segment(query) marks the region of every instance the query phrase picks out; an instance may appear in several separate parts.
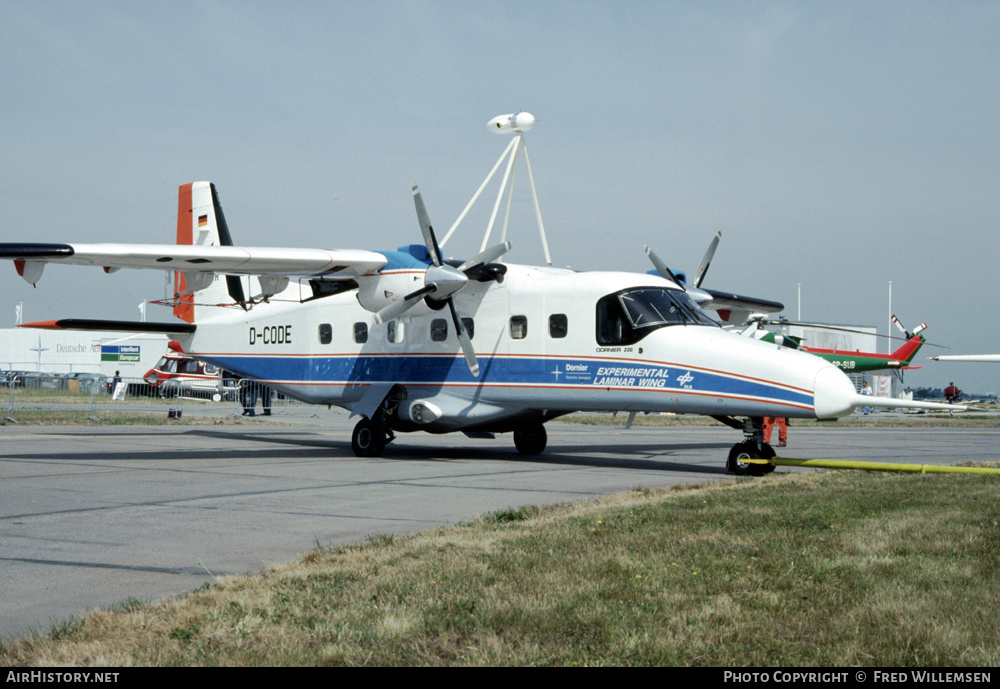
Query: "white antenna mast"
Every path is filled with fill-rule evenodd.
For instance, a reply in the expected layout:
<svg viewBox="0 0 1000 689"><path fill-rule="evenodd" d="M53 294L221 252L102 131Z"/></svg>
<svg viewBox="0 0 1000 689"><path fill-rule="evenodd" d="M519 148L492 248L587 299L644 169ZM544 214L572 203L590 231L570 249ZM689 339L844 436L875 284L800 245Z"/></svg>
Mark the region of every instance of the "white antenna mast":
<svg viewBox="0 0 1000 689"><path fill-rule="evenodd" d="M507 114L495 117L487 123L487 128L494 133L503 134L514 134L515 136L486 178L439 245L444 246L493 177L505 159L509 159L485 234L481 251L486 249L505 190L507 191L507 199L503 224L501 241L506 241L507 227L509 218L517 160L523 154L544 254L547 265L552 265L525 142L524 133L532 128L536 120L530 113L520 112L515 114Z"/></svg>

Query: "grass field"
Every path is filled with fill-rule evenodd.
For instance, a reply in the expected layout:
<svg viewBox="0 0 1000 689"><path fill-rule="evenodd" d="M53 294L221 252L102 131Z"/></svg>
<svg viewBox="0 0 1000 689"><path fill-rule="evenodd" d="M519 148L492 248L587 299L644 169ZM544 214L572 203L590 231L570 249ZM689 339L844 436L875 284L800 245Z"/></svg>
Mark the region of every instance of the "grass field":
<svg viewBox="0 0 1000 689"><path fill-rule="evenodd" d="M895 414L874 414L867 416L856 414L834 421L821 421L805 419L789 419L789 427L812 427L834 429L839 428L878 427L909 427L920 428L930 426L1000 428L1000 416L994 408L982 413L971 412L952 414L945 413ZM639 414L634 419L633 426L654 427L672 427L709 426L726 427L723 423L706 416L662 414ZM559 423L606 426L626 426L628 414L617 414L576 413L558 418Z"/></svg>
<svg viewBox="0 0 1000 689"><path fill-rule="evenodd" d="M13 641L0 648L0 665L426 665L993 666L1000 658L1000 480L984 476L811 472L662 492L634 492L583 504L502 510L468 523L402 539L375 534L362 544L340 548L319 547L298 561L251 576L224 579L182 597L159 602L125 601L118 607L59 625L47 636Z"/></svg>

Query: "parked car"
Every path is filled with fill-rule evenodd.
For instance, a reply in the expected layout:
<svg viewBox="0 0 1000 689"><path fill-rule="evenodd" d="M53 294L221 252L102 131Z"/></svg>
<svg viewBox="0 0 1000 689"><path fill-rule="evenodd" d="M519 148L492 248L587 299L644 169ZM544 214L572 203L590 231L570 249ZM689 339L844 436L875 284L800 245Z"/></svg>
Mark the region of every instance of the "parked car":
<svg viewBox="0 0 1000 689"><path fill-rule="evenodd" d="M91 394L106 392L108 387L108 380L106 376L96 373L76 373L72 375L79 382L79 392L82 394Z"/></svg>
<svg viewBox="0 0 1000 689"><path fill-rule="evenodd" d="M24 371L2 371L0 374L0 387L24 387Z"/></svg>

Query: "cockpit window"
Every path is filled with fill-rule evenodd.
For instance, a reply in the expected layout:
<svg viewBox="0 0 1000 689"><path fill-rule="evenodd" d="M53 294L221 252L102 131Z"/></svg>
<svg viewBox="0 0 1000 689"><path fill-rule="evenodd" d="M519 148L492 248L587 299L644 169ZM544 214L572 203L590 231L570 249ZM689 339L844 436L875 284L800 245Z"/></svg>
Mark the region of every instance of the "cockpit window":
<svg viewBox="0 0 1000 689"><path fill-rule="evenodd" d="M636 343L657 328L673 325L694 325L717 326L715 322L702 312L686 293L676 290L654 287L643 287L625 290L603 297L597 303L597 342L604 345Z"/></svg>

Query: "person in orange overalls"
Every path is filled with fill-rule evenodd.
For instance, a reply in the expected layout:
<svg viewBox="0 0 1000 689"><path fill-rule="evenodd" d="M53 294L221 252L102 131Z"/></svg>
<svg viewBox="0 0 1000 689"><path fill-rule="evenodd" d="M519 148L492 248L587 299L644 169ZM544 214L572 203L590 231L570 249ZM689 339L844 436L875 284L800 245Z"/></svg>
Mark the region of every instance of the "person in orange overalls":
<svg viewBox="0 0 1000 689"><path fill-rule="evenodd" d="M764 417L764 442L769 443L773 428L776 422L778 424L779 442L775 447L785 447L787 444L787 419L782 417Z"/></svg>

